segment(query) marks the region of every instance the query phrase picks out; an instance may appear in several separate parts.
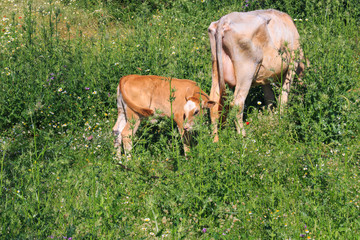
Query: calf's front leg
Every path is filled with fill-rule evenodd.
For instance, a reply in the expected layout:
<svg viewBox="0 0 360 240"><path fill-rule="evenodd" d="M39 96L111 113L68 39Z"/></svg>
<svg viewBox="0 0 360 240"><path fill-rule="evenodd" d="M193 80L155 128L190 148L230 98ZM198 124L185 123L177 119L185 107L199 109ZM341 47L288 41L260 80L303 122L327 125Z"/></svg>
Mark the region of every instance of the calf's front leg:
<svg viewBox="0 0 360 240"><path fill-rule="evenodd" d="M190 134L183 129L182 124L178 124L178 130L180 134L182 143L183 143L183 146L185 157L187 154L190 150Z"/></svg>

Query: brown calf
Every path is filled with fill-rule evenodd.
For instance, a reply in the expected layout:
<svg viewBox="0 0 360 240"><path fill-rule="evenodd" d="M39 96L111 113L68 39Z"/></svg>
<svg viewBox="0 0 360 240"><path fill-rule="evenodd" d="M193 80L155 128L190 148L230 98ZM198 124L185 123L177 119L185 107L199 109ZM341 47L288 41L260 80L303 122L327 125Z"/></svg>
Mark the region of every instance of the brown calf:
<svg viewBox="0 0 360 240"><path fill-rule="evenodd" d="M198 87L194 81L181 79L168 78L157 76L150 76L131 75L121 78L117 90L117 96L118 118L112 132L116 135L115 145L119 157L121 153L121 143L123 142L125 153L128 154L132 147L131 137L135 134L140 124L141 119L155 114L156 111L161 112L160 116L166 116L170 117L172 110L174 120L182 137L186 131L192 130L194 119L199 113L203 114L202 108L210 108L214 106L214 101L209 101L209 97ZM183 139L185 153L189 150L187 141ZM173 102L170 101L170 92L172 93ZM170 86L175 91L170 91Z"/></svg>

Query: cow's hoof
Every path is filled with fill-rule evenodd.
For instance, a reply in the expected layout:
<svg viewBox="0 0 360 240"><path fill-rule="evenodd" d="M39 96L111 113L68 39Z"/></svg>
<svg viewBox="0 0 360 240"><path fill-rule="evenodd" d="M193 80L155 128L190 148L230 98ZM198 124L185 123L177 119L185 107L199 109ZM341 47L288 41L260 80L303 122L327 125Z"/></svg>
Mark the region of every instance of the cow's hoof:
<svg viewBox="0 0 360 240"><path fill-rule="evenodd" d="M242 136L245 138L246 137L246 133L244 129L242 131Z"/></svg>

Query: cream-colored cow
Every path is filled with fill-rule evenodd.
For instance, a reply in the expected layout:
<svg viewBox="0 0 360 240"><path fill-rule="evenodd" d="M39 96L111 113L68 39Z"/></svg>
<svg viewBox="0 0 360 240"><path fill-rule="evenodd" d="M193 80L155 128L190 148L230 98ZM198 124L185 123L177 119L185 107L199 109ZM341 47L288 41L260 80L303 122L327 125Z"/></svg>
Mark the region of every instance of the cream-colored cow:
<svg viewBox="0 0 360 240"><path fill-rule="evenodd" d="M178 129L182 138L185 132L191 131L194 123L194 118L198 115L203 113L203 108L209 108L213 106L214 102L210 101L208 96L196 85L196 82L189 80L151 76L130 75L121 78L117 90L117 96L118 118L112 132L116 135L115 146L117 149L117 155L120 156L121 152L121 143L123 142L125 153L128 154L132 147L132 143L131 138L136 132L140 124L141 119L153 115L157 112L161 112L160 116L166 116L170 117L172 110L174 120L177 124ZM187 140L183 139L185 152L189 151ZM175 90L171 90L173 100L171 104L170 97L170 87Z"/></svg>
<svg viewBox="0 0 360 240"><path fill-rule="evenodd" d="M300 46L298 32L290 16L285 13L275 10L269 10L260 10L248 12L234 12L224 16L218 21L211 23L208 29L210 41L212 57L212 86L210 95L210 99L217 103L211 110L211 120L213 125L214 142L218 141L217 128L218 121L222 108L223 98L225 91L225 82L234 89L234 99L231 105L239 107L237 115L236 126L238 134L242 133L245 137L245 131L243 127L243 112L245 100L251 86L262 85L265 100L267 105L273 103L274 97L270 84L273 80L282 83L282 92L279 98L279 104L283 105L287 102L291 83L295 73L299 74L304 70L304 65L301 61L303 56Z"/></svg>

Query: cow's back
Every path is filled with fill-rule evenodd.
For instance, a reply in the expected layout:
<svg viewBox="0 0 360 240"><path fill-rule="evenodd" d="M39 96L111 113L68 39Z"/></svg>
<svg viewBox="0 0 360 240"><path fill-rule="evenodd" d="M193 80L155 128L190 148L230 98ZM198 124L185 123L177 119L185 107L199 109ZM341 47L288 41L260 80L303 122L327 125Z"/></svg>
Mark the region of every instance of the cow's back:
<svg viewBox="0 0 360 240"><path fill-rule="evenodd" d="M262 16L267 19L271 19L268 25L268 30L272 41L276 48L280 49L286 42L291 51L299 48L299 39L300 37L297 30L295 25L291 17L287 14L273 9L267 10L258 10L248 13L251 13Z"/></svg>

